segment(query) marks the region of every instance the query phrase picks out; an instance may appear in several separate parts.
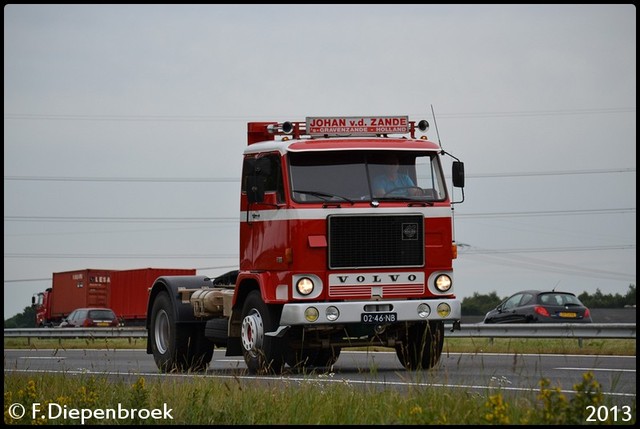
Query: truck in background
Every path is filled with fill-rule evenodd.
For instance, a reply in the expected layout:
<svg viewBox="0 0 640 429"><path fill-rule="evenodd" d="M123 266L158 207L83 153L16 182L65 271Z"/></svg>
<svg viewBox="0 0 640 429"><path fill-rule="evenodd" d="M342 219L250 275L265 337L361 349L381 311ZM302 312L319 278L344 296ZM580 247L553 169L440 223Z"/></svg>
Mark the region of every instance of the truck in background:
<svg viewBox="0 0 640 429"><path fill-rule="evenodd" d="M146 312L149 287L157 277L168 275L196 275L196 269L146 268L126 270L98 269L85 269L63 272L53 273L52 286L44 291L35 294L32 298L32 305L36 310L36 327L50 327L57 326L70 313L77 308L90 307L111 308L125 325L133 326L138 325L144 325L146 318Z"/></svg>
<svg viewBox="0 0 640 429"><path fill-rule="evenodd" d="M336 362L343 347L380 346L394 348L401 365L410 370L432 368L441 358L446 323L456 330L460 328L461 306L454 293L452 261L458 256L453 227L453 205L464 200L455 201L446 184L443 166L444 155L451 157L452 186L464 187L464 164L423 135L429 127L427 121L410 121L408 116L366 117L307 117L305 122L248 122L248 144L244 151L240 196L239 269L214 279L203 276L168 276L157 278L150 290L147 313L147 353L152 354L159 369L164 372L208 369L215 347L226 347L226 356L243 356L250 373L267 372L280 373L286 366L299 369L311 366L329 366ZM382 192L376 184L393 158L404 178Z"/></svg>

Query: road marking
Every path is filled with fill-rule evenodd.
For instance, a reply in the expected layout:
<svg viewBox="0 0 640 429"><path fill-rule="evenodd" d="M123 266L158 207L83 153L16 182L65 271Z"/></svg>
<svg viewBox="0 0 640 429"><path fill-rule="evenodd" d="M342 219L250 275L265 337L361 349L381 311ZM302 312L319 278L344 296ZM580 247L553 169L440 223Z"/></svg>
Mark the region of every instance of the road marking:
<svg viewBox="0 0 640 429"><path fill-rule="evenodd" d="M18 358L25 359L52 359L61 360L66 359L66 357L50 356L22 356Z"/></svg>
<svg viewBox="0 0 640 429"><path fill-rule="evenodd" d="M559 367L553 369L562 370L583 371L581 372L588 371L599 371L620 372L631 372L635 373L637 371L634 369L620 369L598 368L585 368L565 367Z"/></svg>

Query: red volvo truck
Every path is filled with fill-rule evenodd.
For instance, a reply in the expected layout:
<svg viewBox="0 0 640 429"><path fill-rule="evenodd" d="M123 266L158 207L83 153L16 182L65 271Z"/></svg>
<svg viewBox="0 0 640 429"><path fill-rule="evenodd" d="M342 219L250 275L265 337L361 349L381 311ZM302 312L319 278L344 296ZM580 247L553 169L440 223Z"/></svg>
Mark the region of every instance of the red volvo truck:
<svg viewBox="0 0 640 429"><path fill-rule="evenodd" d="M148 350L162 372L207 369L215 347L225 347L227 356L243 356L249 371L279 373L287 366L294 368L333 365L344 347L377 346L393 348L405 369L430 369L440 360L446 325L460 329L461 305L454 293L453 260L457 257L452 204L464 201L464 164L427 138L428 121L410 121L407 116L365 117L309 117L303 122L248 122L248 143L243 155L240 202L239 269L213 279L205 276L167 276L158 278L150 289L147 312ZM445 179L443 155L451 157L452 186L461 188L459 201L455 201Z"/></svg>
<svg viewBox="0 0 640 429"><path fill-rule="evenodd" d="M36 310L36 327L52 327L59 324L69 313L77 308L90 307L111 308L125 325L132 326L138 325L142 326L145 322L149 287L156 278L165 275L196 275L196 269L145 268L126 270L96 269L86 269L63 272L53 273L52 286L44 291L35 294L32 298L32 304Z"/></svg>

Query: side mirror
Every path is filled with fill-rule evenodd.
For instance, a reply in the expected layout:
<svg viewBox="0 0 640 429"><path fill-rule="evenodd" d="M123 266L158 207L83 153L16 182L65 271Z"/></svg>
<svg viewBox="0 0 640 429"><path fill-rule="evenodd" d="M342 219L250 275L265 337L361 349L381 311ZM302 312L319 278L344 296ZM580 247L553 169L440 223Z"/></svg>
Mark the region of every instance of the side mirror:
<svg viewBox="0 0 640 429"><path fill-rule="evenodd" d="M271 160L268 158L251 158L245 160L246 166L248 170L246 189L249 204L250 203L259 203L264 201L265 186L265 179L271 175Z"/></svg>
<svg viewBox="0 0 640 429"><path fill-rule="evenodd" d="M253 174L248 176L247 181L247 195L249 203L259 203L263 201L265 192L264 178L258 175Z"/></svg>
<svg viewBox="0 0 640 429"><path fill-rule="evenodd" d="M245 161L247 172L250 175L261 175L265 177L271 174L271 162L269 158L246 158Z"/></svg>
<svg viewBox="0 0 640 429"><path fill-rule="evenodd" d="M452 166L452 176L453 186L463 188L465 184L464 162L458 161L453 161Z"/></svg>
<svg viewBox="0 0 640 429"><path fill-rule="evenodd" d="M256 160L255 167L255 173L264 177L271 175L271 160L268 158L260 158Z"/></svg>

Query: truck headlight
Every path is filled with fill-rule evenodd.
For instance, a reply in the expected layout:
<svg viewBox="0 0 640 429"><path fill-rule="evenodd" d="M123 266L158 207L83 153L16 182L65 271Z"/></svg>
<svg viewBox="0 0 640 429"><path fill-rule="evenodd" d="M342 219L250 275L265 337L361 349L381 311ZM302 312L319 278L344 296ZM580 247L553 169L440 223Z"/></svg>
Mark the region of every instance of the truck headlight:
<svg viewBox="0 0 640 429"><path fill-rule="evenodd" d="M450 290L452 286L452 282L451 278L447 275L446 274L442 274L437 276L434 282L434 285L437 290L441 292L446 292Z"/></svg>
<svg viewBox="0 0 640 429"><path fill-rule="evenodd" d="M319 314L318 310L314 307L309 307L305 309L304 314L305 319L310 322L314 322L318 319L319 315Z"/></svg>
<svg viewBox="0 0 640 429"><path fill-rule="evenodd" d="M448 317L451 313L451 307L446 303L440 303L437 307L437 313L443 318Z"/></svg>
<svg viewBox="0 0 640 429"><path fill-rule="evenodd" d="M330 321L334 321L338 319L340 315L340 313L337 307L333 306L330 306L326 308L325 313L326 318Z"/></svg>
<svg viewBox="0 0 640 429"><path fill-rule="evenodd" d="M300 295L306 296L312 293L314 289L314 284L312 280L308 277L301 277L296 283L296 289Z"/></svg>
<svg viewBox="0 0 640 429"><path fill-rule="evenodd" d="M427 319L431 312L431 310L427 303L422 303L418 305L417 310L419 317Z"/></svg>

